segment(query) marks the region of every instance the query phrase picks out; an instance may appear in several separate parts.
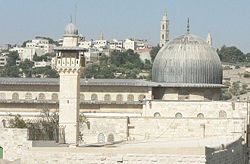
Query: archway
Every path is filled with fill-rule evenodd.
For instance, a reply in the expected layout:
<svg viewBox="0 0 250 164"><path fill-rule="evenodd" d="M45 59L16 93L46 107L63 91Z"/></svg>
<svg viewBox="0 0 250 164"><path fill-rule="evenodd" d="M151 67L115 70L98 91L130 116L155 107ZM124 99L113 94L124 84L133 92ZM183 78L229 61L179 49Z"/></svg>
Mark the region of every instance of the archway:
<svg viewBox="0 0 250 164"><path fill-rule="evenodd" d="M98 134L98 143L105 143L105 137L103 133L99 133L101 134Z"/></svg>
<svg viewBox="0 0 250 164"><path fill-rule="evenodd" d="M108 136L108 137L107 141L112 143L113 141L114 143L114 136L111 132Z"/></svg>

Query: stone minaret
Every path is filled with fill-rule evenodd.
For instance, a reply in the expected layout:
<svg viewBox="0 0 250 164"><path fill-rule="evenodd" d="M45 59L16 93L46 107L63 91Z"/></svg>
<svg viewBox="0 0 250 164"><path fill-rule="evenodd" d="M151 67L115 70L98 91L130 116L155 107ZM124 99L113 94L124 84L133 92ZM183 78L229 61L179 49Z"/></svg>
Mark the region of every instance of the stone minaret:
<svg viewBox="0 0 250 164"><path fill-rule="evenodd" d="M207 38L207 42L211 47L212 45L212 37L210 33L209 32Z"/></svg>
<svg viewBox="0 0 250 164"><path fill-rule="evenodd" d="M60 88L59 111L59 143L66 143L74 146L78 146L79 128L79 113L80 81L80 75L85 63L85 60L83 54L84 49L78 47L78 30L73 23L69 23L65 28L64 36L63 41L63 46L55 49L56 53L56 56L54 60L56 68L60 76Z"/></svg>
<svg viewBox="0 0 250 164"><path fill-rule="evenodd" d="M169 40L169 21L167 17L167 14L166 11L160 23L160 47L163 47Z"/></svg>

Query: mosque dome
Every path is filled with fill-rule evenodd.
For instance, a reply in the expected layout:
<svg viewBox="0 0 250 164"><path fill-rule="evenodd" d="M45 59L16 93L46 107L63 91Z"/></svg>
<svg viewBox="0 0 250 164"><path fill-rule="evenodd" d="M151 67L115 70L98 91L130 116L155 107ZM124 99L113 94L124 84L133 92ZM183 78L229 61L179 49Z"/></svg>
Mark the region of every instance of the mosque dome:
<svg viewBox="0 0 250 164"><path fill-rule="evenodd" d="M199 86L222 85L222 66L218 55L214 48L212 48L209 44L199 37L191 34L185 34L174 39L168 42L165 46L161 48L156 57L153 64L152 75L152 79L154 82L165 83L177 84L178 87L181 84L190 84L194 85L198 84Z"/></svg>
<svg viewBox="0 0 250 164"><path fill-rule="evenodd" d="M74 35L78 35L78 30L76 26L76 24L75 26L72 22L67 25L66 26L64 32L64 34L70 36Z"/></svg>

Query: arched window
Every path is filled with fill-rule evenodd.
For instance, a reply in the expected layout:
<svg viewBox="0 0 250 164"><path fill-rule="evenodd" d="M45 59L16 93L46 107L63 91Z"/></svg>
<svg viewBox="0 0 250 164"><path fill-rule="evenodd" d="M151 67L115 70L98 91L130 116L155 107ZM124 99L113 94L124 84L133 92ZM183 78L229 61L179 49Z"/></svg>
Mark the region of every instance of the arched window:
<svg viewBox="0 0 250 164"><path fill-rule="evenodd" d="M112 142L110 143L114 142L114 135L111 133L108 135L107 142Z"/></svg>
<svg viewBox="0 0 250 164"><path fill-rule="evenodd" d="M19 100L19 94L17 93L13 93L12 96L12 100Z"/></svg>
<svg viewBox="0 0 250 164"><path fill-rule="evenodd" d="M6 128L6 120L4 119L3 118L2 123L3 128Z"/></svg>
<svg viewBox="0 0 250 164"><path fill-rule="evenodd" d="M119 93L116 97L116 101L118 102L122 102L123 100L123 96L120 94Z"/></svg>
<svg viewBox="0 0 250 164"><path fill-rule="evenodd" d="M108 101L107 102L111 101L111 97L110 94L105 94L104 97L104 101Z"/></svg>
<svg viewBox="0 0 250 164"><path fill-rule="evenodd" d="M91 97L91 101L98 101L98 97L97 94L92 94Z"/></svg>
<svg viewBox="0 0 250 164"><path fill-rule="evenodd" d="M180 119L183 117L181 113L176 113L175 116L175 118Z"/></svg>
<svg viewBox="0 0 250 164"><path fill-rule="evenodd" d="M105 143L105 137L103 133L99 133L101 134L98 134L98 140L97 138L98 142L99 143Z"/></svg>
<svg viewBox="0 0 250 164"><path fill-rule="evenodd" d="M204 100L212 100L213 99L213 95L211 91L210 90L206 90L204 93Z"/></svg>
<svg viewBox="0 0 250 164"><path fill-rule="evenodd" d="M0 99L2 100L6 99L6 94L4 93L0 93Z"/></svg>
<svg viewBox="0 0 250 164"><path fill-rule="evenodd" d="M162 26L162 30L166 29L165 28L164 23Z"/></svg>
<svg viewBox="0 0 250 164"><path fill-rule="evenodd" d="M181 100L188 100L189 98L189 91L186 89L182 88L180 89L179 90L178 95L178 99Z"/></svg>
<svg viewBox="0 0 250 164"><path fill-rule="evenodd" d="M204 118L204 114L200 113L197 115L198 120L199 119L203 119Z"/></svg>
<svg viewBox="0 0 250 164"><path fill-rule="evenodd" d="M161 114L159 112L155 112L157 113L154 113L154 117L161 117Z"/></svg>
<svg viewBox="0 0 250 164"><path fill-rule="evenodd" d="M57 93L53 93L51 96L51 100L57 101L58 99L58 94Z"/></svg>
<svg viewBox="0 0 250 164"><path fill-rule="evenodd" d="M219 111L219 118L227 118L227 114L224 110L220 110L222 111Z"/></svg>
<svg viewBox="0 0 250 164"><path fill-rule="evenodd" d="M127 98L127 99L129 102L133 102L134 100L134 96L131 94L129 94Z"/></svg>
<svg viewBox="0 0 250 164"><path fill-rule="evenodd" d="M25 99L28 100L32 100L32 93L29 92L25 94Z"/></svg>
<svg viewBox="0 0 250 164"><path fill-rule="evenodd" d="M141 95L143 94L139 95L138 100L139 98L139 102L140 101L144 100L145 96L146 95Z"/></svg>
<svg viewBox="0 0 250 164"><path fill-rule="evenodd" d="M85 98L84 94L80 94L80 102L82 102L86 99Z"/></svg>
<svg viewBox="0 0 250 164"><path fill-rule="evenodd" d="M162 34L162 39L164 39L164 34Z"/></svg>
<svg viewBox="0 0 250 164"><path fill-rule="evenodd" d="M44 93L40 93L38 96L38 100L45 100L45 94Z"/></svg>

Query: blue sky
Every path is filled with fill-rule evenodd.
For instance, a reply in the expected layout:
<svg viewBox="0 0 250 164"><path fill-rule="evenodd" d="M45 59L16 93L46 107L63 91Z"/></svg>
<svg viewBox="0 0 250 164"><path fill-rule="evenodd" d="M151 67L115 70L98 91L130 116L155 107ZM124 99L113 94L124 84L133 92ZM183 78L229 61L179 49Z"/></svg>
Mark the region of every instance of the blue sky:
<svg viewBox="0 0 250 164"><path fill-rule="evenodd" d="M220 47L224 44L229 45L235 45L244 52L250 52L250 0L0 0L0 18L1 22L0 31L0 44L9 43L22 43L22 41L30 39L38 35L47 36L57 39L62 36L64 27L70 20L70 14L74 20L75 10L75 4L77 4L77 19L76 23L79 29L79 32L89 39L97 39L103 31L104 37L108 39L115 38L119 39L132 38L139 38L148 39L154 45L159 42L159 22L165 10L167 10L170 21L170 37L173 38L186 32L186 27L187 17L190 17L191 33L198 35L204 38L206 38L208 32L211 32L215 48Z"/></svg>

